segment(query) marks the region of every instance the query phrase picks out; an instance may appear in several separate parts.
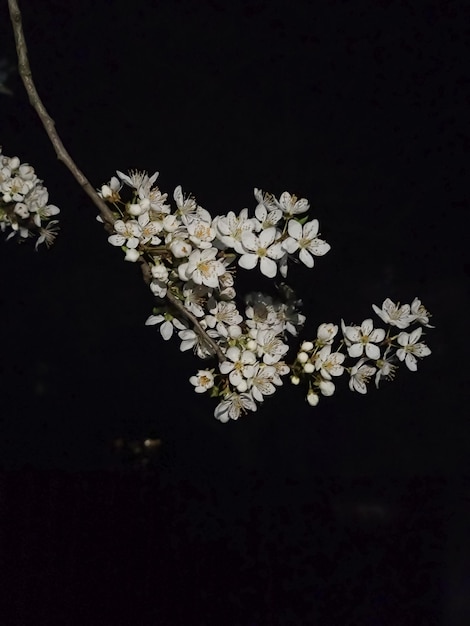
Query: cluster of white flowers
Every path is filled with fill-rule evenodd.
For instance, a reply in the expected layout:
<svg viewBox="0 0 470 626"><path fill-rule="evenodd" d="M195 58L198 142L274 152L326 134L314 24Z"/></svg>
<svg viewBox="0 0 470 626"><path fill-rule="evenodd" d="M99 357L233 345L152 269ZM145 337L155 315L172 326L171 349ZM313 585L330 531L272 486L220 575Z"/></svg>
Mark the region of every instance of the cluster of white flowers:
<svg viewBox="0 0 470 626"><path fill-rule="evenodd" d="M59 208L54 205L48 203L49 197L48 192L36 175L32 166L21 163L18 157L8 157L3 154L0 146L0 229L4 232L9 232L7 239L17 236L21 242L30 237L37 237L36 248L43 242L48 248L54 241L58 231L58 220L49 219L60 212Z"/></svg>
<svg viewBox="0 0 470 626"><path fill-rule="evenodd" d="M330 397L336 391L333 379L347 372L349 376L349 389L363 394L367 393L367 384L375 374L375 384L378 388L381 378L392 380L399 363L404 361L410 371L417 371L417 358L422 358L431 354L430 349L420 340L423 333L423 326L433 328L429 323L430 315L418 299L414 299L411 305L394 304L388 297L383 303L381 309L373 304L373 310L391 329L375 328L372 319L365 319L361 325L347 325L341 320L342 338L338 347L333 349L333 344L338 334L339 327L333 323L322 324L318 327L316 340L303 342L292 367L291 382L298 385L303 379L308 385L307 400L311 406L317 406L321 395ZM344 363L348 357L357 361L348 366ZM404 332L404 328L409 328L413 323L418 325L409 332ZM402 332L394 333L393 327L397 328Z"/></svg>
<svg viewBox="0 0 470 626"><path fill-rule="evenodd" d="M254 193L257 205L251 218L247 209L213 217L190 196L184 196L179 185L172 195L176 206L173 211L167 201L169 197L154 184L158 176L136 171L125 174L118 171L99 191L99 195L114 207L116 221L108 242L122 248L128 261L143 261L149 265L151 273L150 289L161 303L147 320L146 325L159 325L161 335L166 340L177 334L182 352L191 349L202 359L214 357L217 345L218 366L199 370L190 380L197 393L207 392L220 399L214 417L223 422L237 418L243 413L257 410L257 405L282 385L282 377L290 373L292 382L297 385L303 377L309 381L307 399L312 406L318 402L319 394L332 395L335 388L332 378L349 369L351 389L365 393L367 379L377 371L376 380L393 375L392 351L395 339L400 347L395 355L411 369L416 369L416 356L426 356L431 351L419 341L421 330L392 337L382 329L373 329L371 320L367 320L359 327L343 325L343 342L350 357L360 359L355 366L346 369L343 363L346 355L331 348L338 329L333 323L320 325L316 342L304 342L292 366L284 360L289 349L288 336L296 337L306 319L299 311L300 301L295 299L286 284L280 284L276 298L256 291L240 301L235 290L235 261L247 271L257 267L267 278L286 277L290 260L300 261L310 268L314 266L314 257L326 254L331 246L319 237L319 220L308 218L309 202L285 192L278 199L257 189ZM387 300L379 314L388 324L403 328L415 321L428 326L428 314L416 299L410 307L397 307ZM174 298L184 307L185 315L174 304Z"/></svg>

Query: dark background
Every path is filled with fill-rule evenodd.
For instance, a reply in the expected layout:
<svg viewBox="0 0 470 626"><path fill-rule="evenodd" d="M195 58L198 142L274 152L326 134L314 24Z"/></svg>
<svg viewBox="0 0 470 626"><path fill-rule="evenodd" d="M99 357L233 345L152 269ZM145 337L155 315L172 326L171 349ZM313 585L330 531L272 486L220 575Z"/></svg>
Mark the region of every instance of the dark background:
<svg viewBox="0 0 470 626"><path fill-rule="evenodd" d="M469 429L465 398L468 302L465 212L468 208L469 11L462 2L192 2L47 2L23 4L24 26L37 87L71 156L98 187L118 169L160 170L159 187L170 194L178 183L214 215L254 207L253 187L307 197L332 249L311 271L296 267L287 277L304 301L309 337L321 321L363 321L386 297L408 303L417 295L434 315L426 340L433 352L413 373L401 367L395 380L361 398L339 383L337 393L312 410L300 392L287 384L257 412L225 426L213 419L214 401L194 394L187 378L199 367L194 358L144 324L153 302L135 267L107 243L94 208L56 157L16 75L8 80L14 96L0 95L0 138L4 153L33 164L61 211L61 235L50 252L8 242L0 245L2 331L0 439L1 500L8 595L12 624L95 623L282 625L286 624L457 625L469 623L470 572L464 533L469 521L467 496ZM0 53L15 58L5 1L0 9ZM242 285L258 289L258 275L241 276ZM160 440L153 453L142 444L147 437Z"/></svg>

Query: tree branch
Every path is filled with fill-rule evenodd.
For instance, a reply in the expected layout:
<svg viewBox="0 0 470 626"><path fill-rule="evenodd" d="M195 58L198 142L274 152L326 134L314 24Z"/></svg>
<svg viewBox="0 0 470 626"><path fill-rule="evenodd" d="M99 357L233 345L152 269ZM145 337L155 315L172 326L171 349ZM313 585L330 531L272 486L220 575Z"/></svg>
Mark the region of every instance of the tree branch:
<svg viewBox="0 0 470 626"><path fill-rule="evenodd" d="M184 313L185 317L192 322L196 332L200 336L204 343L210 347L221 363L227 360L219 345L209 337L209 335L205 332L197 318L189 311L185 308L182 302L169 291L167 291L166 297L177 310Z"/></svg>
<svg viewBox="0 0 470 626"><path fill-rule="evenodd" d="M58 159L62 161L94 203L98 209L107 229L112 231L115 220L114 214L110 209L75 163L64 146L56 130L54 121L48 113L35 87L28 58L27 47L22 25L22 19L17 0L8 0L9 11L15 39L18 58L18 70L23 82L31 104L37 113L56 152ZM196 317L185 307L181 301L168 291L166 298L178 312L192 324L197 334L201 337L202 341L212 349L220 362L224 361L225 357L219 345L209 337ZM151 271L148 262L143 259L141 261L143 277L147 285L151 283Z"/></svg>
<svg viewBox="0 0 470 626"><path fill-rule="evenodd" d="M18 58L18 70L23 82L31 104L36 111L57 154L58 159L62 161L97 207L106 225L111 229L115 220L113 213L72 159L62 142L56 130L54 121L48 113L35 87L28 58L27 47L22 26L22 19L17 0L8 0L10 15L15 39Z"/></svg>

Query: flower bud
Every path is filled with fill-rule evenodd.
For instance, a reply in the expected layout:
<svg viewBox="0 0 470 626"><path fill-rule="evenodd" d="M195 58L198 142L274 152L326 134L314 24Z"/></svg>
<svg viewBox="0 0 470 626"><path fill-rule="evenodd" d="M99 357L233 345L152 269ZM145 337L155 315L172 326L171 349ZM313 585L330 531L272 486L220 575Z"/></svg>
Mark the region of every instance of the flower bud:
<svg viewBox="0 0 470 626"><path fill-rule="evenodd" d="M314 372L315 368L315 367L312 362L308 362L304 364L303 370L305 373L310 374Z"/></svg>
<svg viewBox="0 0 470 626"><path fill-rule="evenodd" d="M135 248L133 249L127 249L126 252L125 259L126 261L135 262L139 259L140 253Z"/></svg>
<svg viewBox="0 0 470 626"><path fill-rule="evenodd" d="M304 341L301 346L301 350L307 352L313 351L314 345L312 342L308 341Z"/></svg>
<svg viewBox="0 0 470 626"><path fill-rule="evenodd" d="M15 214L20 215L18 216L24 219L25 219L29 217L30 213L27 207L24 203L20 203L18 202L15 207L14 212Z"/></svg>
<svg viewBox="0 0 470 626"><path fill-rule="evenodd" d="M310 390L306 398L309 405L313 407L318 405L319 401L319 396L312 390Z"/></svg>
<svg viewBox="0 0 470 626"><path fill-rule="evenodd" d="M324 323L319 326L317 330L317 334L318 342L323 345L327 345L331 344L338 331L338 326L331 323Z"/></svg>
<svg viewBox="0 0 470 626"><path fill-rule="evenodd" d="M142 207L138 204L129 204L127 208L128 213L133 216L137 216L141 215L144 211Z"/></svg>
<svg viewBox="0 0 470 626"><path fill-rule="evenodd" d="M300 378L297 376L293 375L290 380L291 380L291 383L296 386L299 385L300 381Z"/></svg>
<svg viewBox="0 0 470 626"><path fill-rule="evenodd" d="M219 297L220 295L221 300L228 301L235 299L236 295L235 289L232 287L227 287L227 288L219 292Z"/></svg>
<svg viewBox="0 0 470 626"><path fill-rule="evenodd" d="M297 356L297 360L301 363L305 363L308 361L309 357L307 353L305 352L299 352Z"/></svg>
<svg viewBox="0 0 470 626"><path fill-rule="evenodd" d="M151 269L152 276L157 279L163 281L167 281L169 273L167 268L166 267L166 266L161 263L157 263L157 264L152 266Z"/></svg>
<svg viewBox="0 0 470 626"><path fill-rule="evenodd" d="M228 334L230 338L237 338L241 336L242 332L242 330L240 326L236 325L230 325L227 330L228 330Z"/></svg>
<svg viewBox="0 0 470 626"><path fill-rule="evenodd" d="M335 386L333 382L325 380L322 380L319 385L320 390L323 396L331 396L334 394L335 390Z"/></svg>
<svg viewBox="0 0 470 626"><path fill-rule="evenodd" d="M170 214L165 217L163 221L163 227L166 232L171 233L175 231L178 227L180 224L176 215Z"/></svg>
<svg viewBox="0 0 470 626"><path fill-rule="evenodd" d="M112 192L111 188L107 185L103 185L101 188L101 193L104 199L111 198L112 196Z"/></svg>
<svg viewBox="0 0 470 626"><path fill-rule="evenodd" d="M187 241L178 238L174 238L169 247L173 255L177 258L183 258L189 256L192 250L191 244Z"/></svg>

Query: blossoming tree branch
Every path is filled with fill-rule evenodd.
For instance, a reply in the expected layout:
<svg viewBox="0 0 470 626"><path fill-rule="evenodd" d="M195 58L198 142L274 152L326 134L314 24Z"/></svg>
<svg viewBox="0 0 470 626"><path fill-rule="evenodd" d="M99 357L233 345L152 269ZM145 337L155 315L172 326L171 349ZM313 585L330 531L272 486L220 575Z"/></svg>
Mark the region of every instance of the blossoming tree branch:
<svg viewBox="0 0 470 626"><path fill-rule="evenodd" d="M107 183L95 189L73 161L60 140L53 121L41 101L33 83L17 0L8 0L18 55L18 67L31 103L37 112L57 153L99 210L98 218L107 230L109 243L122 249L126 261L141 264L144 280L156 298L156 305L145 324L157 326L163 339L179 338L181 351L191 350L206 363L189 379L197 394L207 392L218 400L214 415L221 423L237 418L243 413L254 411L288 379L294 386L302 385L309 405L316 406L321 398L334 395L338 378L346 374L351 391L365 394L372 379L377 387L382 379L392 379L400 364L415 372L419 360L432 352L422 339L426 328L431 328L429 314L418 298L407 304L394 303L387 297L381 307L371 306L379 319L366 318L361 324L320 323L315 337L300 341L299 335L306 319L301 310L301 304L285 281L293 261L312 269L316 258L329 253L330 245L320 237L318 220L310 215L308 201L284 191L279 197L254 189L254 211L243 210L213 217L179 186L173 191L172 203L156 184L158 172L150 176L144 171L116 172ZM49 202L48 193L31 166L0 152L0 226L7 236L21 241L36 238L36 246L52 244L57 234L59 208ZM241 297L236 288L237 267L260 273L273 281L281 277L274 296L255 291Z"/></svg>

